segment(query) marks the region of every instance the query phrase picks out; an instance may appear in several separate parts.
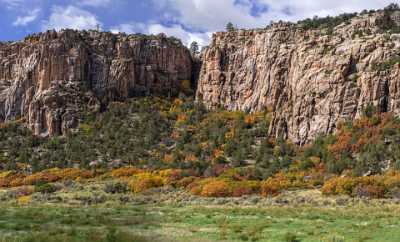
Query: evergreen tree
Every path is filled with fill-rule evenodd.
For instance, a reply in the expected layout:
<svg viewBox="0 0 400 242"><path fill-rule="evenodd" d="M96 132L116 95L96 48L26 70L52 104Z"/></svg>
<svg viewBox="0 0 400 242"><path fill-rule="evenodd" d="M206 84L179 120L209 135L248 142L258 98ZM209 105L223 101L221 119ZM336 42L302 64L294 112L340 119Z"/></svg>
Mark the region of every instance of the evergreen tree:
<svg viewBox="0 0 400 242"><path fill-rule="evenodd" d="M192 56L198 54L199 52L199 46L197 42L195 41L193 41L190 46L190 48L189 48L192 55Z"/></svg>
<svg viewBox="0 0 400 242"><path fill-rule="evenodd" d="M235 29L234 25L230 22L226 25L226 31L231 32L235 31Z"/></svg>

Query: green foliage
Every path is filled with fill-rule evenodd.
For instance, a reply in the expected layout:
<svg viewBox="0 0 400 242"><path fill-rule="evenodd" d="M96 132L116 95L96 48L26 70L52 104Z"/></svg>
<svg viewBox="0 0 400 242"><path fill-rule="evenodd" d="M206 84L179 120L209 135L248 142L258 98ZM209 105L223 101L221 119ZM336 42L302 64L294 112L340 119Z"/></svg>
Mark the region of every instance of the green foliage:
<svg viewBox="0 0 400 242"><path fill-rule="evenodd" d="M235 31L236 30L234 26L231 22L228 22L226 26L226 31L231 32Z"/></svg>
<svg viewBox="0 0 400 242"><path fill-rule="evenodd" d="M400 56L396 55L385 61L376 65L374 65L374 70L377 71L385 71L389 70L395 65L400 64Z"/></svg>
<svg viewBox="0 0 400 242"><path fill-rule="evenodd" d="M349 21L354 17L356 16L356 12L351 14L342 14L338 16L334 17L329 16L321 18L315 15L313 19L309 18L298 22L305 30L314 29L328 29L328 33L331 33L333 28L345 22Z"/></svg>
<svg viewBox="0 0 400 242"><path fill-rule="evenodd" d="M127 183L123 182L109 182L105 184L104 191L107 193L115 194L118 193L125 193L129 191L129 188Z"/></svg>
<svg viewBox="0 0 400 242"><path fill-rule="evenodd" d="M38 192L46 194L53 193L57 191L58 189L58 187L56 185L48 183L44 184L36 185L35 188L35 192Z"/></svg>
<svg viewBox="0 0 400 242"><path fill-rule="evenodd" d="M364 108L363 112L363 116L367 118L372 118L377 112L377 108L371 103L370 103Z"/></svg>

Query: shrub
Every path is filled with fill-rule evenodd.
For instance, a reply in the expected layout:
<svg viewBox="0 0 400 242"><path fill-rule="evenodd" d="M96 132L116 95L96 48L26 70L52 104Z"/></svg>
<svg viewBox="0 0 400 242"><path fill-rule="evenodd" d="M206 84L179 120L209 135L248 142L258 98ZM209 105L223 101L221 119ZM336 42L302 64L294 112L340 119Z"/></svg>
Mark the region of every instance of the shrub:
<svg viewBox="0 0 400 242"><path fill-rule="evenodd" d="M290 233L286 233L284 237L284 241L287 242L299 242L301 241L296 234Z"/></svg>
<svg viewBox="0 0 400 242"><path fill-rule="evenodd" d="M44 171L42 172L41 172L27 176L24 180L24 185L35 185L49 183L58 181L62 178L57 175Z"/></svg>
<svg viewBox="0 0 400 242"><path fill-rule="evenodd" d="M24 196L28 196L34 193L34 188L31 186L23 186L21 187L20 187L7 191L7 197L12 198L18 198Z"/></svg>
<svg viewBox="0 0 400 242"><path fill-rule="evenodd" d="M157 173L163 178L165 185L174 185L181 179L183 175L182 174L182 170L180 169L165 169L167 170L162 170Z"/></svg>
<svg viewBox="0 0 400 242"><path fill-rule="evenodd" d="M144 171L135 167L123 167L121 168L116 169L111 172L111 176L117 178L125 177L129 177L133 175L137 174Z"/></svg>
<svg viewBox="0 0 400 242"><path fill-rule="evenodd" d="M129 189L127 183L123 182L110 182L105 184L104 190L106 193L110 193L114 194L119 193L126 193Z"/></svg>
<svg viewBox="0 0 400 242"><path fill-rule="evenodd" d="M36 185L35 188L35 192L39 192L44 194L48 194L56 192L59 188L56 185L47 183L47 184Z"/></svg>
<svg viewBox="0 0 400 242"><path fill-rule="evenodd" d="M226 181L220 180L212 180L210 181L204 185L200 194L201 196L208 197L225 197L230 196L230 195L232 192L229 185Z"/></svg>
<svg viewBox="0 0 400 242"><path fill-rule="evenodd" d="M321 190L323 194L328 195L332 195L343 194L353 196L361 196L374 197L378 198L383 197L387 189L385 188L384 181L385 178L382 176L372 176L368 177L336 177L326 181Z"/></svg>
<svg viewBox="0 0 400 242"><path fill-rule="evenodd" d="M289 187L289 181L285 179L269 178L261 184L261 195L265 197L274 196L278 195L280 192L280 191Z"/></svg>
<svg viewBox="0 0 400 242"><path fill-rule="evenodd" d="M136 175L132 178L128 184L131 190L135 193L139 193L149 189L152 188L160 187L164 185L164 181L162 177L158 175L155 175L149 172L144 172L146 173L141 173Z"/></svg>
<svg viewBox="0 0 400 242"><path fill-rule="evenodd" d="M236 181L226 178L208 178L204 179L196 180L186 187L191 191L192 194L207 197L239 197L256 193L258 193L260 189L260 181Z"/></svg>
<svg viewBox="0 0 400 242"><path fill-rule="evenodd" d="M355 188L355 195L359 197L378 198L383 198L385 194L385 190L382 186L374 185L360 185Z"/></svg>
<svg viewBox="0 0 400 242"><path fill-rule="evenodd" d="M275 196L279 194L283 190L293 188L313 188L314 184L318 185L321 178L317 175L310 175L304 172L291 172L285 173L281 172L272 177L268 178L268 179L261 183L261 195L266 197L271 196Z"/></svg>
<svg viewBox="0 0 400 242"><path fill-rule="evenodd" d="M243 181L241 182L235 182L232 187L232 196L235 197L240 197L246 195L250 195L256 193L258 193L260 190L260 182L258 181Z"/></svg>
<svg viewBox="0 0 400 242"><path fill-rule="evenodd" d="M22 205L26 205L30 203L32 199L32 196L30 195L26 195L28 196L22 196L18 198L18 203Z"/></svg>

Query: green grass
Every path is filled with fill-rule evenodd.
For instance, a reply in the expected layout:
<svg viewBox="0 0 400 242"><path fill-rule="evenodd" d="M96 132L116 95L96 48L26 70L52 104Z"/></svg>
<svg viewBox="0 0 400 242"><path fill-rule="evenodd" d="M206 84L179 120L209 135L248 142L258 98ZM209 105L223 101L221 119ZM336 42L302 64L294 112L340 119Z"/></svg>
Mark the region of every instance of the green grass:
<svg viewBox="0 0 400 242"><path fill-rule="evenodd" d="M136 241L265 241L290 241L323 242L344 241L348 242L369 241L389 242L400 241L400 222L399 218L400 207L395 206L339 208L281 207L258 208L254 207L181 207L159 206L114 206L68 207L53 205L31 207L0 207L0 226L1 242L16 241Z"/></svg>

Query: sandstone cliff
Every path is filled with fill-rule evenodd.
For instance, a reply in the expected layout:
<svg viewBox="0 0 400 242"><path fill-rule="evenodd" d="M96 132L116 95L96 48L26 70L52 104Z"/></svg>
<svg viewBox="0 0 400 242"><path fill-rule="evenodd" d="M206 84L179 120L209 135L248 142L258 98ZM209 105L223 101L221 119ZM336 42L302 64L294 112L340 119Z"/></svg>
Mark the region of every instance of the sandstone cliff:
<svg viewBox="0 0 400 242"><path fill-rule="evenodd" d="M25 40L18 42L0 43L0 122L21 118L25 118L28 126L38 135L54 135L63 134L68 130L77 126L79 122L81 112L88 109L96 110L110 101L123 100L128 97L147 94L176 95L183 80L190 80L192 63L189 51L183 46L179 40L167 38L163 35L151 36L103 33L95 31L82 31L65 30L58 32L52 31L27 37Z"/></svg>
<svg viewBox="0 0 400 242"><path fill-rule="evenodd" d="M203 64L200 74L196 98L201 100L210 108L223 107L230 110L241 110L253 112L269 109L274 113L270 128L270 133L275 136L282 135L302 145L319 135L334 131L339 121L358 117L367 104L372 103L382 112L389 111L400 114L400 38L400 34L391 34L390 29L400 27L399 12L378 11L370 14L361 14L331 29L322 28L306 30L300 24L278 23L263 29L215 33L211 44L203 56Z"/></svg>

